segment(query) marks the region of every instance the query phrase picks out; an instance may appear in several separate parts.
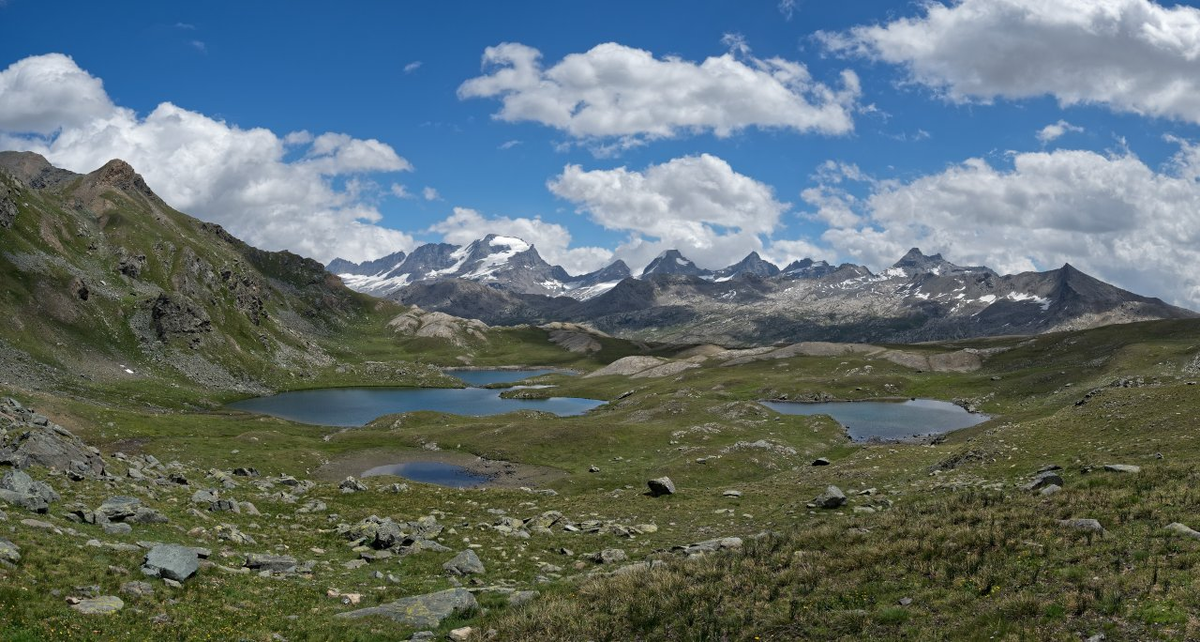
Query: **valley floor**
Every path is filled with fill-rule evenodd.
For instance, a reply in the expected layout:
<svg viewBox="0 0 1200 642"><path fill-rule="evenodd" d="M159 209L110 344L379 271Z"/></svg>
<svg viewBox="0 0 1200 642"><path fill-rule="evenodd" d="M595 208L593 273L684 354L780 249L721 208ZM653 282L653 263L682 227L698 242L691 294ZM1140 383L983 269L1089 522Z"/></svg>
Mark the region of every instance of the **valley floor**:
<svg viewBox="0 0 1200 642"><path fill-rule="evenodd" d="M1171 523L1200 529L1200 323L1189 320L1116 326L1075 333L903 347L918 355L948 354L969 347L986 354L978 371L935 373L863 353L744 360L737 365L711 358L661 377L544 375L547 394L605 399L611 403L579 417L562 418L527 411L482 419L422 412L384 417L361 429L324 428L220 409L225 393L154 382L119 386L9 381L0 390L99 448L110 476L71 475L34 466L25 471L61 496L43 515L6 504L0 521L0 627L3 640L398 640L423 630L475 640L861 640L1183 640L1200 638L1200 539ZM852 443L829 418L779 415L756 402L765 399L865 399L887 397L957 399L994 417L981 425L921 443ZM383 478L342 480L380 461L430 457L499 460L542 471L519 484L460 490ZM390 378L370 375L350 357L302 381L304 386L447 383L416 364L452 365L461 351L434 344L397 342L393 352L371 343L370 362L398 364ZM551 347L535 331L507 331L474 356L474 363L570 366L589 371L637 350L614 341L589 360ZM467 590L477 607L432 622L338 615L459 587ZM143 575L142 565L156 542L200 548L199 571L176 585ZM114 497L131 497L168 520L120 526L91 522ZM8 406L0 420L0 443L42 426ZM83 614L68 601L102 596L119 597L124 606L107 615ZM832 484L845 493L846 503L825 509L812 502ZM650 497L646 481L667 475L676 493ZM1051 465L1059 491L1025 487ZM470 550L482 567L451 563Z"/></svg>

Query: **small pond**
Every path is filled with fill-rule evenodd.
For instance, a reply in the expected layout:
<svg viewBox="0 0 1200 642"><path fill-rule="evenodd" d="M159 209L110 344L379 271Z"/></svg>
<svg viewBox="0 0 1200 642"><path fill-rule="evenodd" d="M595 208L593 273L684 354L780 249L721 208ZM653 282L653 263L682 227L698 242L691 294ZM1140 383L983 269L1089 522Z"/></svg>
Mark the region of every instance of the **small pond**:
<svg viewBox="0 0 1200 642"><path fill-rule="evenodd" d="M766 406L783 414L802 415L828 415L844 426L854 441L864 441L874 438L889 440L940 434L976 425L990 419L988 415L968 413L965 409L948 402L926 399L915 399L902 402L866 401L815 403L777 402L762 402Z"/></svg>
<svg viewBox="0 0 1200 642"><path fill-rule="evenodd" d="M489 416L521 410L535 410L565 416L579 415L605 403L597 400L563 397L543 399L507 399L499 397L503 390L471 387L460 389L422 388L339 388L296 391L238 401L230 404L229 408L274 416L303 423L344 427L362 426L384 415L417 411L434 411L469 416ZM454 371L455 376L469 374L472 379L489 383L512 382L549 371L482 370L478 371Z"/></svg>
<svg viewBox="0 0 1200 642"><path fill-rule="evenodd" d="M368 477L384 475L392 475L414 481L456 488L471 488L485 484L489 480L488 476L471 472L462 466L432 461L414 461L404 463L379 466L368 470L362 473L361 477Z"/></svg>

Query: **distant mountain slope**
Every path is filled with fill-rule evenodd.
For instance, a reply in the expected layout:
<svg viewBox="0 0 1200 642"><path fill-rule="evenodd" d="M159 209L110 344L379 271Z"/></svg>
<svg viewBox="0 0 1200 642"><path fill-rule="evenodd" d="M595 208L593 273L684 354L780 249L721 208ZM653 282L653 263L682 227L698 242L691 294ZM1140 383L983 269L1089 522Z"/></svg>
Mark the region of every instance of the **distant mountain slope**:
<svg viewBox="0 0 1200 642"><path fill-rule="evenodd" d="M33 362L48 364L96 381L135 379L148 369L166 369L204 386L258 392L263 377L299 376L331 360L313 341L342 327L348 318L378 304L345 288L317 262L286 252L265 252L246 245L220 227L177 212L156 196L131 166L117 159L84 176L52 167L41 155L0 151L0 316L0 368L30 368Z"/></svg>
<svg viewBox="0 0 1200 642"><path fill-rule="evenodd" d="M552 296L564 295L576 298L590 298L606 291L631 274L629 268L620 260L598 271L574 277L560 267L548 264L532 245L518 238L492 234L461 247L449 244L427 244L419 247L405 258L402 252L358 265L337 258L327 266L328 270L340 276L347 286L361 292L378 296L387 296L411 284L459 279L488 284L513 293Z"/></svg>
<svg viewBox="0 0 1200 642"><path fill-rule="evenodd" d="M1194 318L1196 313L1120 289L1089 276L1068 265L1055 270L1001 276L986 267L959 267L938 255L927 256L915 248L878 276L864 267L847 264L837 267L805 260L773 274L755 254L716 274L700 270L676 252L663 253L641 279L626 278L601 294L579 301L525 294L500 287L484 288L459 279L409 285L395 295L396 300L496 324L563 322L585 322L616 336L683 343L759 344L808 340L904 342L1015 334L1031 334L1163 318Z"/></svg>

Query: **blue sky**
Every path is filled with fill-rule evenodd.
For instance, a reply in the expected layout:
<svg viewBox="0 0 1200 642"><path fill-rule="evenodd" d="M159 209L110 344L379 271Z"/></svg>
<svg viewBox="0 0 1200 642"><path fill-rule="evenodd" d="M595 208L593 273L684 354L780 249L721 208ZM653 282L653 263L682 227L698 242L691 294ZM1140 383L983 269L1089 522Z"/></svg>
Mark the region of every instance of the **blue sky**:
<svg viewBox="0 0 1200 642"><path fill-rule="evenodd" d="M622 257L636 268L673 246L706 267L721 267L755 250L780 263L805 256L884 267L914 244L963 264L986 263L1002 271L1053 268L1067 262L1128 288L1194 307L1200 300L1195 142L1200 109L1187 95L1200 76L1193 54L1200 10L1137 0L947 0L942 4L879 2L521 2L340 3L272 2L96 4L6 0L0 8L0 96L0 147L38 151L71 170L88 171L112 156L126 157L170 203L269 249L287 248L326 261L338 254L358 261L442 238L457 243L492 232L529 237L547 257L578 273ZM464 83L516 65L510 56L482 65L485 51L506 42L541 53L536 83L471 92ZM570 124L554 120L542 106L582 97ZM800 104L795 116L754 107L781 92ZM729 76L709 78L709 58L747 75L730 91ZM619 87L595 72L606 59L628 75ZM687 76L675 88L699 88L685 97L664 89L677 71ZM845 124L804 115L813 105L835 112ZM594 104L597 120L584 122L583 110L595 95L615 103ZM651 111L661 128L628 123ZM506 97L525 101L503 119ZM580 64L548 73L568 56ZM609 42L608 58L593 49ZM713 119L688 120L703 110Z"/></svg>

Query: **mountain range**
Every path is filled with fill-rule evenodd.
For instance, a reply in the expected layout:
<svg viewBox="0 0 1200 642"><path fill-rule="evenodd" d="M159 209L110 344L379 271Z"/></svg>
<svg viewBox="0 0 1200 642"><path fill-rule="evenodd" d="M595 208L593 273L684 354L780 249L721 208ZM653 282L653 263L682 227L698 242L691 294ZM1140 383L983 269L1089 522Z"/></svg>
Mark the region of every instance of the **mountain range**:
<svg viewBox="0 0 1200 642"><path fill-rule="evenodd" d="M1088 275L1068 264L1054 270L1002 275L984 266L960 266L914 248L878 275L864 266L803 259L780 268L754 253L723 269L703 270L676 249L659 254L636 278L620 260L596 272L574 276L542 259L533 245L514 237L489 235L468 245L431 244L360 265L338 259L328 265L352 289L428 309L498 324L565 322L585 323L616 336L669 342L744 345L807 340L907 342L1058 331L1153 319L1195 317L1197 313L1118 288Z"/></svg>

